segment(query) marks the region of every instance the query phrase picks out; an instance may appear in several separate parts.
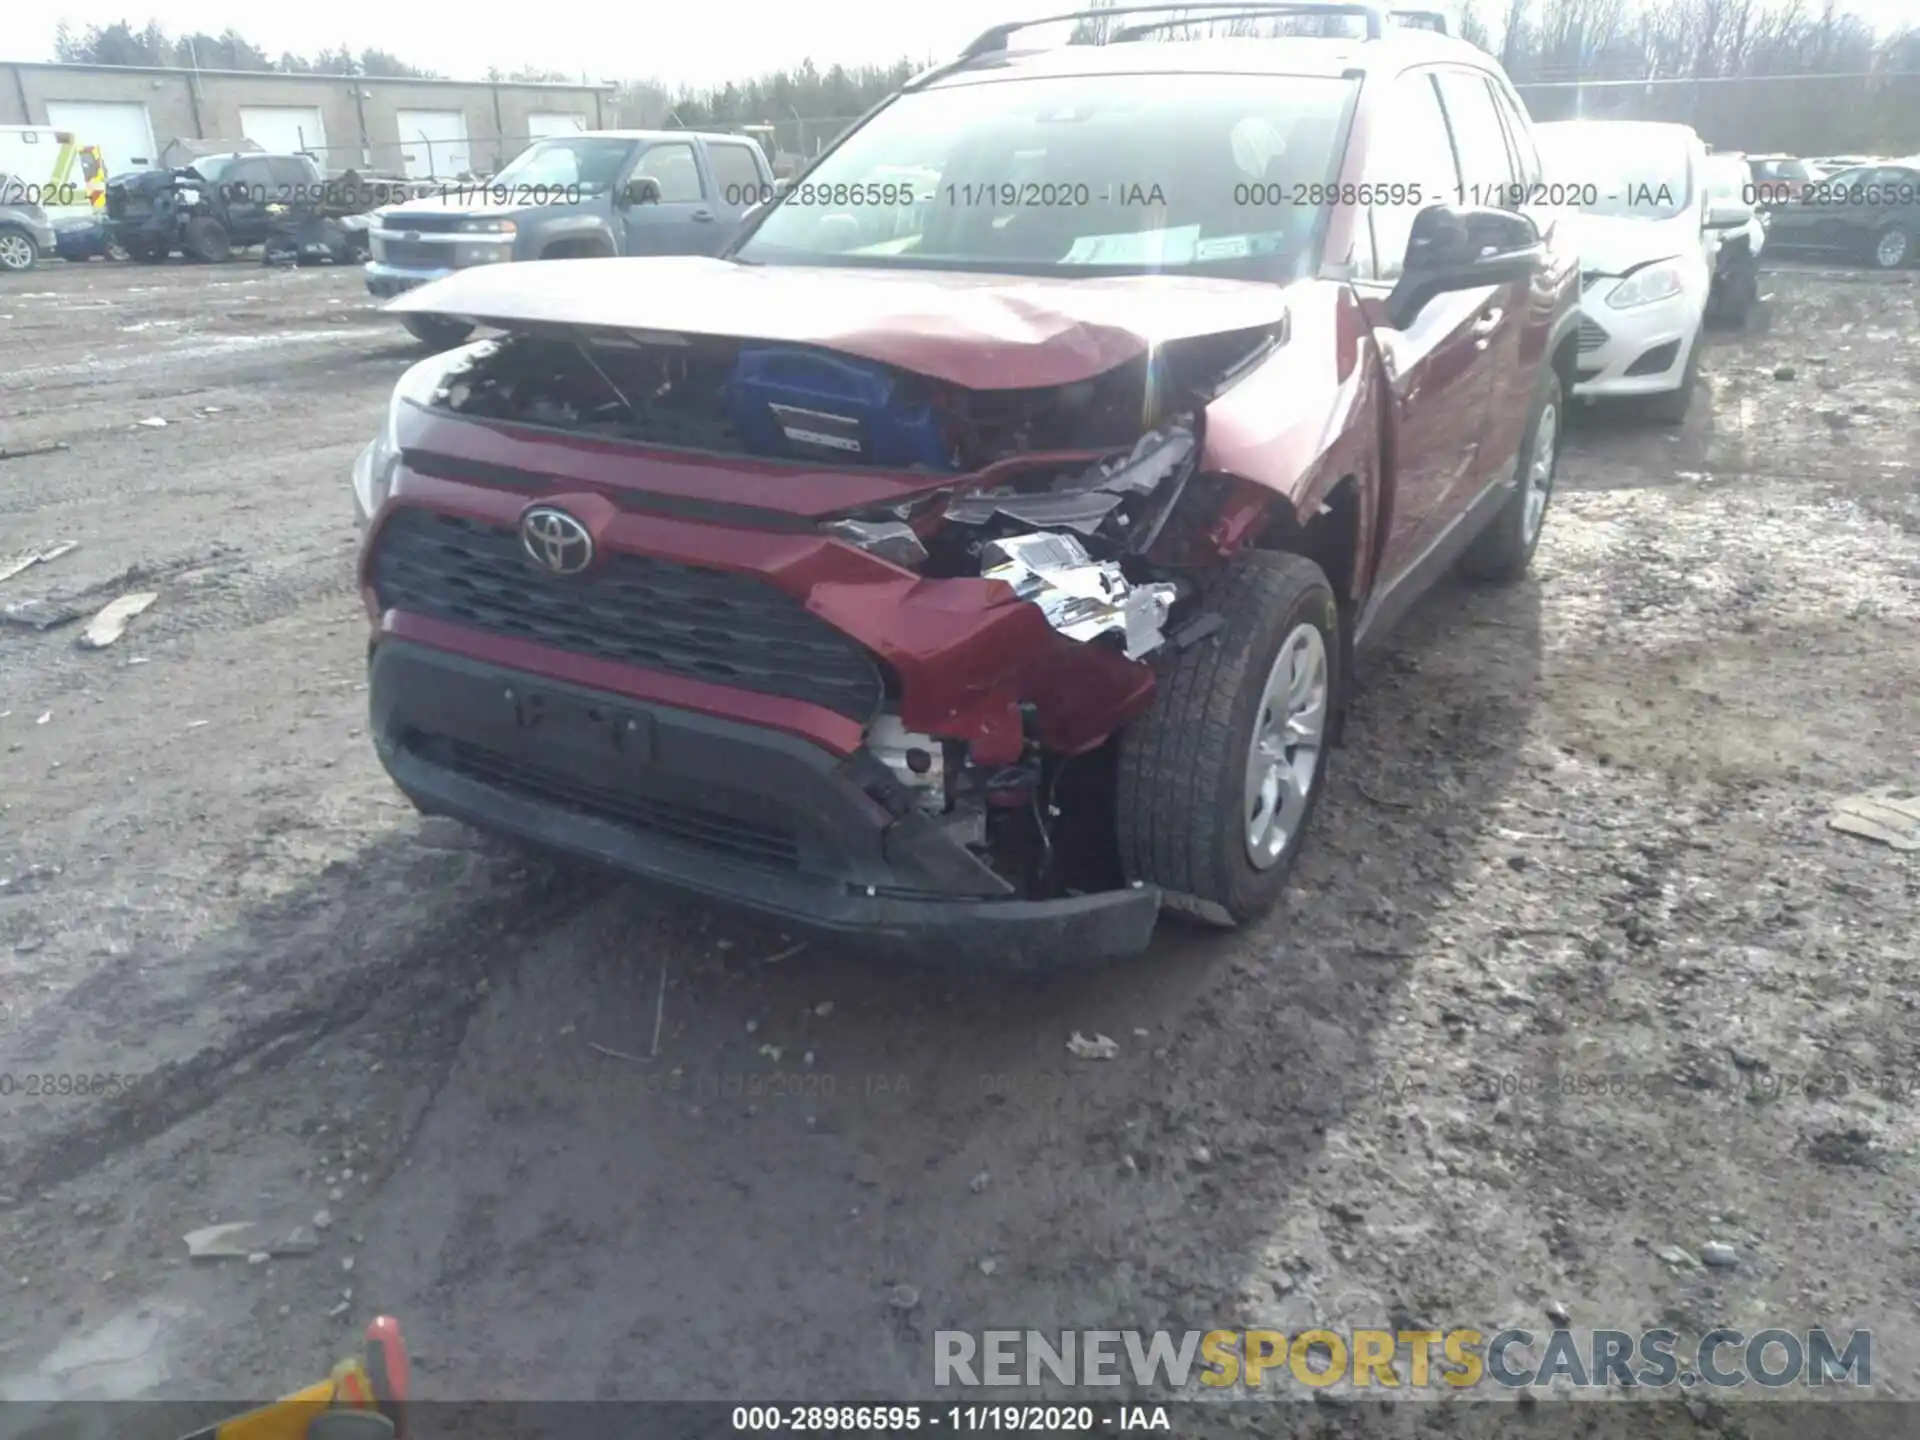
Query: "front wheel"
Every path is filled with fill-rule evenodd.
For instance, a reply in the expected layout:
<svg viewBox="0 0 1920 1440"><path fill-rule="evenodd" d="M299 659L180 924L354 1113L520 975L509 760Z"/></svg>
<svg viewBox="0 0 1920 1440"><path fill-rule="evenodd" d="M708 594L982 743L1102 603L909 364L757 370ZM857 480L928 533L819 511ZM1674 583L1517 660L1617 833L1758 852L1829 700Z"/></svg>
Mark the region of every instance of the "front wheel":
<svg viewBox="0 0 1920 1440"><path fill-rule="evenodd" d="M39 258L38 244L28 232L19 227L0 227L0 269L12 273L24 273L33 269Z"/></svg>
<svg viewBox="0 0 1920 1440"><path fill-rule="evenodd" d="M1155 704L1121 736L1116 808L1120 856L1126 879L1159 885L1169 907L1227 927L1256 919L1276 904L1321 794L1342 677L1341 619L1333 589L1319 566L1299 555L1248 551L1232 560L1208 601L1225 623L1214 635L1173 657L1161 673Z"/></svg>
<svg viewBox="0 0 1920 1440"><path fill-rule="evenodd" d="M216 264L224 263L230 257L232 248L231 235L225 226L217 220L205 216L195 218L188 223L183 236L183 247L189 256L203 263Z"/></svg>
<svg viewBox="0 0 1920 1440"><path fill-rule="evenodd" d="M429 315L410 314L400 317L404 328L416 339L437 350L450 349L464 342L471 334L475 327L466 323Z"/></svg>

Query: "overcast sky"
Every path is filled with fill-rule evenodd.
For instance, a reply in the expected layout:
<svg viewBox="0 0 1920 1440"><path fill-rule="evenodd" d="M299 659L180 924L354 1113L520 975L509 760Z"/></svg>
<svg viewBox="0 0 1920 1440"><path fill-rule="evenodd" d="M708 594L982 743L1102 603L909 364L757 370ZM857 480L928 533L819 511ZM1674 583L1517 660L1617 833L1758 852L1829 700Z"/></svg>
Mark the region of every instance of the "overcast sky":
<svg viewBox="0 0 1920 1440"><path fill-rule="evenodd" d="M480 78L491 65L507 71L523 65L586 73L593 79L652 79L696 86L765 73L813 56L817 64L885 63L900 57L946 56L995 20L1077 9L1061 0L838 0L802 5L766 0L708 0L652 6L561 6L558 11L477 8L467 19L456 18L446 7L379 0L327 0L321 4L258 5L257 0L166 0L158 15L166 30L219 33L230 26L270 53L312 53L344 43L354 52L371 45L452 78ZM126 19L139 29L151 13L117 0L0 0L0 59L50 60L55 26L62 17L77 29ZM1854 0L1846 6L1879 25L1920 24L1920 0ZM1504 9L1499 0L1482 0L1482 14Z"/></svg>

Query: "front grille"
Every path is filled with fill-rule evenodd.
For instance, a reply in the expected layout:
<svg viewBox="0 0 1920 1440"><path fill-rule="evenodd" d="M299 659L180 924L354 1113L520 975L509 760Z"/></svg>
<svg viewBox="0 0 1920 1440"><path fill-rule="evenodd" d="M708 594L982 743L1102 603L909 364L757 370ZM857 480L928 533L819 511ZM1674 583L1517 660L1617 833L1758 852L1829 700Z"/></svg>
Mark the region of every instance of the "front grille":
<svg viewBox="0 0 1920 1440"><path fill-rule="evenodd" d="M1599 324L1584 315L1580 321L1578 329L1578 351L1584 354L1602 348L1611 337Z"/></svg>
<svg viewBox="0 0 1920 1440"><path fill-rule="evenodd" d="M382 217L383 224L393 230L440 234L457 233L460 226L466 223L470 217L464 215L431 213L413 214L395 212Z"/></svg>
<svg viewBox="0 0 1920 1440"><path fill-rule="evenodd" d="M414 269L443 269L452 267L455 246L421 241L409 241L376 235L372 238L376 259L385 264Z"/></svg>
<svg viewBox="0 0 1920 1440"><path fill-rule="evenodd" d="M407 747L423 758L499 790L560 807L766 869L790 872L798 870L798 842L793 832L719 813L597 785L451 738L414 733L407 738Z"/></svg>
<svg viewBox="0 0 1920 1440"><path fill-rule="evenodd" d="M879 710L885 687L877 662L869 652L777 588L752 577L637 555L610 554L584 575L562 578L538 568L523 554L516 530L418 509L401 510L382 528L371 571L380 605L590 657L814 704L865 723Z"/></svg>

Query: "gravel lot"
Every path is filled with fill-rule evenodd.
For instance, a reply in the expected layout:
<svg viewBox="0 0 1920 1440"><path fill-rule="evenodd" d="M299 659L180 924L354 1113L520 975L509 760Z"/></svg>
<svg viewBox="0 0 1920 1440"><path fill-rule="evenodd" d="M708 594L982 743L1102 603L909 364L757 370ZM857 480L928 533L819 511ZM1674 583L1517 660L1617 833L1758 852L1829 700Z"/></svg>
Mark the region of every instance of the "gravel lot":
<svg viewBox="0 0 1920 1440"><path fill-rule="evenodd" d="M414 347L366 302L356 272L233 265L48 266L0 290L0 447L69 446L0 463L0 555L77 540L74 552L0 583L0 602L160 593L109 650L0 623L0 1396L261 1394L317 1377L376 1309L398 1314L421 1356L416 1388L439 1397L851 1399L925 1394L937 1328L1548 1324L1555 1303L1580 1327L1871 1327L1876 1394L1920 1396L1916 1134L1920 858L1826 828L1835 798L1920 776L1920 276L1776 271L1751 331L1715 343L1705 392L1680 432L1598 414L1574 431L1534 582L1505 593L1443 588L1373 662L1285 914L1228 938L1174 928L1137 964L1037 980L901 971L494 844L413 814L388 787L364 734L364 651L346 473ZM189 1265L181 1235L218 1220L308 1223L328 1211L314 1254ZM1070 1057L1074 1030L1120 1041L1110 1063ZM27 1095L38 1075L87 1077L83 1094ZM1716 1240L1737 1264L1695 1261Z"/></svg>

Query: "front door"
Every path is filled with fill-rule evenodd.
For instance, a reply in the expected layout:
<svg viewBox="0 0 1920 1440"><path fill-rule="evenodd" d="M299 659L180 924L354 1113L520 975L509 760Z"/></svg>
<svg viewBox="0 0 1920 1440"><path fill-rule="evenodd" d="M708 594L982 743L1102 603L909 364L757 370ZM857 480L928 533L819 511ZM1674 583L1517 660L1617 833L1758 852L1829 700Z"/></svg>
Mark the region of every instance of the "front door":
<svg viewBox="0 0 1920 1440"><path fill-rule="evenodd" d="M678 140L650 145L635 163L628 180L651 178L660 186L658 203L623 203L619 212L624 255L715 253L723 235L693 142Z"/></svg>
<svg viewBox="0 0 1920 1440"><path fill-rule="evenodd" d="M1374 328L1392 395L1389 444L1391 489L1375 593L1381 593L1409 570L1445 528L1447 499L1474 473L1490 397L1490 343L1506 321L1497 288L1437 295L1401 329L1382 323ZM1370 275L1357 278L1358 289L1382 300L1402 274L1415 214L1426 205L1459 202L1462 184L1432 71L1419 70L1366 83L1389 85L1388 104L1377 110L1365 172L1376 185L1401 188L1406 203L1375 204L1368 209L1374 251Z"/></svg>

